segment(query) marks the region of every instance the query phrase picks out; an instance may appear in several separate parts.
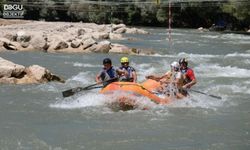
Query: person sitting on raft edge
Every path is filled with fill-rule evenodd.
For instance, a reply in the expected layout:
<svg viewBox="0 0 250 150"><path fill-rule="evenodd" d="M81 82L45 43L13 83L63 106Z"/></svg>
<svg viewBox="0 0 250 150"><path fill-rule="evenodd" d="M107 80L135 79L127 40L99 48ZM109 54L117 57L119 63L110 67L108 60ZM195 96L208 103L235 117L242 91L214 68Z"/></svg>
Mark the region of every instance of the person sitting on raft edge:
<svg viewBox="0 0 250 150"><path fill-rule="evenodd" d="M156 89L159 92L169 97L170 96L175 96L178 98L182 98L185 96L180 93L180 89L182 88L183 84L183 79L182 75L180 71L180 67L178 62L174 61L175 62L172 62L170 66L171 70L167 72L163 75L159 77L152 75L146 76L147 79L151 79L160 82L161 86Z"/></svg>
<svg viewBox="0 0 250 150"><path fill-rule="evenodd" d="M185 95L185 93L187 94L186 88L187 89L189 89L197 83L197 82L193 69L189 68L188 66L188 62L186 58L181 58L179 61L180 68L180 72L182 73L184 80L184 85L182 86L182 90L184 91L180 92Z"/></svg>
<svg viewBox="0 0 250 150"><path fill-rule="evenodd" d="M137 80L137 75L135 69L133 67L129 66L129 58L127 57L123 57L120 59L121 67L120 66L118 71L119 77L119 81L126 82L136 82Z"/></svg>

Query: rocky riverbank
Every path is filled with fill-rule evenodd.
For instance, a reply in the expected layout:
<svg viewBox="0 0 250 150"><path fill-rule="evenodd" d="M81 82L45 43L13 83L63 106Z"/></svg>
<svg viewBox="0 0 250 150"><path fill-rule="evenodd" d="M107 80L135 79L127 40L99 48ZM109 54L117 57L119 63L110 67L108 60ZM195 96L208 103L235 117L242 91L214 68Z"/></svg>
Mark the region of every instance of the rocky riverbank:
<svg viewBox="0 0 250 150"><path fill-rule="evenodd" d="M123 37L123 33L136 34L149 34L148 32L141 29L134 28L130 28L123 24L118 24L98 25L94 23L85 23L55 22L33 21L26 21L20 20L21 25L15 20L13 24L6 22L6 19L0 19L0 51L12 50L17 51L33 51L56 52L63 52L72 53L76 52L81 53L87 53L91 52L102 53L114 53L137 54L154 54L153 50L140 50L123 45L115 43L111 43L111 40L128 40Z"/></svg>
<svg viewBox="0 0 250 150"><path fill-rule="evenodd" d="M0 57L0 84L28 84L41 83L45 83L53 81L64 83L65 82L62 78L58 76L53 74L47 69L38 65L34 65L27 67L26 67L22 65L16 64L10 61L4 59Z"/></svg>

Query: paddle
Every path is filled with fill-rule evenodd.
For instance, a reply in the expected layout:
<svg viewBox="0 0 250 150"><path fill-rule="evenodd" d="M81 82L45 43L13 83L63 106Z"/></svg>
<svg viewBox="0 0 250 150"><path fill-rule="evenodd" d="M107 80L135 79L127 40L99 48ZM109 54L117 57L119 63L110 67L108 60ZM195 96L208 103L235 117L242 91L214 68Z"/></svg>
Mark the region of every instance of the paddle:
<svg viewBox="0 0 250 150"><path fill-rule="evenodd" d="M102 83L113 81L118 79L117 78L113 78L105 81L103 81L99 83L94 84L84 87L78 87L67 90L62 92L63 97L68 97L74 95L76 93L80 92L84 90L89 90L97 88L101 88L105 86L103 86L93 87L99 84L103 84Z"/></svg>
<svg viewBox="0 0 250 150"><path fill-rule="evenodd" d="M218 99L222 99L222 97L209 94L199 91L191 89L188 89L191 91L202 94L212 97Z"/></svg>

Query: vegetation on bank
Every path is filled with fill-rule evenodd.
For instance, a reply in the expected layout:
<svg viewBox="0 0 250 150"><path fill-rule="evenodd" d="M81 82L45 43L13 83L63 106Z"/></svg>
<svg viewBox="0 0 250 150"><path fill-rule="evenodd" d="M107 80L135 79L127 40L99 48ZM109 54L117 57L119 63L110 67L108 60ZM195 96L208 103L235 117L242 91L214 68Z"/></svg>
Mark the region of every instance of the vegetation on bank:
<svg viewBox="0 0 250 150"><path fill-rule="evenodd" d="M168 26L169 10L168 0L158 0L159 4L154 0L82 0L19 0L18 4L22 4L25 11L24 19L39 20L41 19L49 21L71 21L94 22L99 24L106 23L124 23L128 25L153 26ZM236 0L213 1L200 1L184 0L180 3L175 0L172 0L172 12L171 14L173 27L195 28L202 27L209 28L214 24L217 26L223 27L223 29L238 30L245 30L249 29L250 21L250 2L247 0L242 0L234 1ZM10 4L10 0L0 0L1 10L1 16L3 12L3 4Z"/></svg>

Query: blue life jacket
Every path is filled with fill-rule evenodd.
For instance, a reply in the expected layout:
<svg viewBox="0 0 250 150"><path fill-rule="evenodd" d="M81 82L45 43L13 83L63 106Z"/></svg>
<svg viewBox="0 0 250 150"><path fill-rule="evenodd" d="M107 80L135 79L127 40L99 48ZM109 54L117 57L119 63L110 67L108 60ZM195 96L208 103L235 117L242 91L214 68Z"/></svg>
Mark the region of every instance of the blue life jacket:
<svg viewBox="0 0 250 150"><path fill-rule="evenodd" d="M116 68L115 70L113 66L107 70L104 68L102 70L100 74L100 76L102 80L102 81L106 81L110 79L117 78L118 76L116 72ZM105 86L112 82L117 81L115 80L111 80L113 81L105 82L102 84Z"/></svg>

